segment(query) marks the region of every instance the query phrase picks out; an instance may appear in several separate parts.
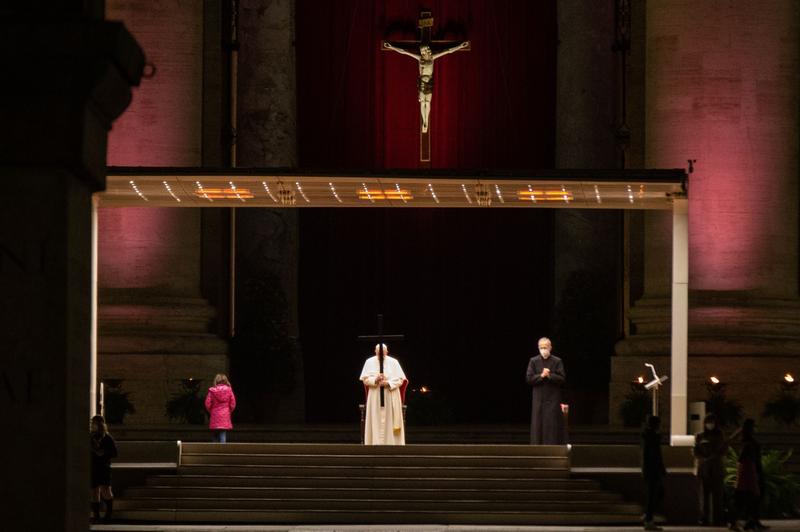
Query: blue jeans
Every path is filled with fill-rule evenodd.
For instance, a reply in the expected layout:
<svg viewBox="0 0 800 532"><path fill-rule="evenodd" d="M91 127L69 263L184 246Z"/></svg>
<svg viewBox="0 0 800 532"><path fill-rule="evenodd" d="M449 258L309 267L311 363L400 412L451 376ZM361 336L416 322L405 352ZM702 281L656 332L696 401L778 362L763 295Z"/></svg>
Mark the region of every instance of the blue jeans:
<svg viewBox="0 0 800 532"><path fill-rule="evenodd" d="M227 434L226 430L214 430L212 434L212 440L213 442L222 443L226 443L227 435Z"/></svg>

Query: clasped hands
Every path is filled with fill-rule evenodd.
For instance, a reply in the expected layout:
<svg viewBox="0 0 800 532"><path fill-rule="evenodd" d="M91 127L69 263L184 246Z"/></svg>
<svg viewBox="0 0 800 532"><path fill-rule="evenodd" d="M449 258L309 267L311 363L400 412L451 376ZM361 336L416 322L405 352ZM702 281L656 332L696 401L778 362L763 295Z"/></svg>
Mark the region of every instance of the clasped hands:
<svg viewBox="0 0 800 532"><path fill-rule="evenodd" d="M376 377L375 382L376 386L386 386L386 387L390 386L389 380L384 374L380 374Z"/></svg>
<svg viewBox="0 0 800 532"><path fill-rule="evenodd" d="M541 378L549 378L550 374L550 369L548 368L544 368L541 374Z"/></svg>

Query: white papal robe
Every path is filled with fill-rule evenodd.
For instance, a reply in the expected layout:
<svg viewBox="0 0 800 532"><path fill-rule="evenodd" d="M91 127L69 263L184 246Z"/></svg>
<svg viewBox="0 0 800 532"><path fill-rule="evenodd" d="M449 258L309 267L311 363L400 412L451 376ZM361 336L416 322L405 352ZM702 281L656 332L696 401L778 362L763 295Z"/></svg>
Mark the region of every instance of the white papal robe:
<svg viewBox="0 0 800 532"><path fill-rule="evenodd" d="M384 359L384 374L388 380L389 386L384 388L384 406L380 407L380 387L376 385L376 379L380 372L378 356L376 355L365 362L360 379L368 388L368 393L366 403L366 417L364 441L366 445L405 445L405 438L400 387L406 378L404 373L398 361L394 358L387 355Z"/></svg>

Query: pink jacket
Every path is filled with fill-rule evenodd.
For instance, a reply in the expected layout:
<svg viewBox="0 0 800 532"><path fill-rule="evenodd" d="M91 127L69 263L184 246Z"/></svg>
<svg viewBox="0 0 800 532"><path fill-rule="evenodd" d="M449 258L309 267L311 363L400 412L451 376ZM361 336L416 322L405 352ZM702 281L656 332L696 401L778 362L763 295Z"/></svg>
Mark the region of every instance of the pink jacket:
<svg viewBox="0 0 800 532"><path fill-rule="evenodd" d="M230 386L222 384L209 388L205 401L205 407L210 415L209 428L213 430L216 429L232 429L231 414L236 406L236 400L233 392Z"/></svg>

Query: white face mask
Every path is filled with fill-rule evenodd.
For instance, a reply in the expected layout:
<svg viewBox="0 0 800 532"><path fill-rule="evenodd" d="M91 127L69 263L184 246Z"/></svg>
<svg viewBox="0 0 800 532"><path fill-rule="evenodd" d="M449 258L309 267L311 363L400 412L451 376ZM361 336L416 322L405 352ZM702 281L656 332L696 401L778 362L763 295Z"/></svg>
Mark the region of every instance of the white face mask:
<svg viewBox="0 0 800 532"><path fill-rule="evenodd" d="M542 356L546 358L548 357L550 353L550 349L546 348L539 348L539 351Z"/></svg>

